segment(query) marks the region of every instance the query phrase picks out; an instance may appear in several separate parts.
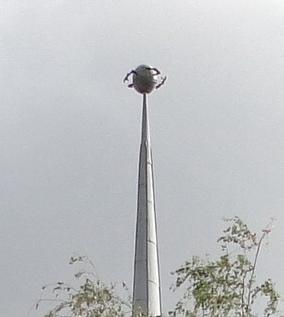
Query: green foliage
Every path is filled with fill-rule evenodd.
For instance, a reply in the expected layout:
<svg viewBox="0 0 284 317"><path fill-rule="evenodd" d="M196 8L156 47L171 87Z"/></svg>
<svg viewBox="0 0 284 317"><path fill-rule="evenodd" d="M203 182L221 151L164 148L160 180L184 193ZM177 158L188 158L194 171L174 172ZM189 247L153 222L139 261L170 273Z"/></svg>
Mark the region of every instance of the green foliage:
<svg viewBox="0 0 284 317"><path fill-rule="evenodd" d="M218 240L221 251L221 256L215 260L208 258L203 259L195 256L174 272L176 280L173 290L183 292L183 296L177 303L174 310L169 313L171 317L183 316L190 317L253 317L257 315L268 317L276 314L279 296L270 278L259 284L256 278L256 269L262 244L271 230L267 228L262 231L259 237L248 228L239 218L235 218L225 220L228 226ZM53 285L47 285L43 287L44 295L37 303L36 308L44 302L50 303L51 307L45 317L124 317L131 316L131 300L127 296L125 300L116 294L121 294L118 289L119 285L107 285L100 281L94 271L94 265L87 257L77 256L70 259L70 265L79 264L88 264L92 267L90 271L80 270L74 275L78 287L60 281ZM122 290L126 291L126 285L121 283Z"/></svg>
<svg viewBox="0 0 284 317"><path fill-rule="evenodd" d="M191 317L203 316L218 317L229 317L233 316L248 317L256 316L263 301L256 301L261 298L265 298L265 305L262 312L263 316L268 317L277 313L277 305L279 300L279 296L275 289L272 281L269 279L257 285L255 272L259 254L264 238L270 233L270 229L264 229L261 234L260 238L249 230L247 226L237 216L236 218L224 220L230 225L222 232L224 233L218 240L222 254L217 260L202 259L198 257L193 257L173 273L176 275L176 280L173 290L183 290L183 296L176 306L174 310L170 312L170 316L179 316L179 315Z"/></svg>
<svg viewBox="0 0 284 317"><path fill-rule="evenodd" d="M118 285L112 285L108 286L99 280L94 273L83 270L76 273L74 277L78 280L79 286L75 287L71 286L66 283L60 281L53 285L42 286L43 291L51 293L53 295L47 298L46 296L38 301L36 308L38 309L40 304L47 302L52 305L52 309L49 310L45 317L124 317L129 314L131 307L129 299L124 300L116 294ZM86 257L78 256L80 257L71 257L69 264L73 265L75 263L87 262L93 266L92 262ZM127 290L126 285L122 283L122 289Z"/></svg>

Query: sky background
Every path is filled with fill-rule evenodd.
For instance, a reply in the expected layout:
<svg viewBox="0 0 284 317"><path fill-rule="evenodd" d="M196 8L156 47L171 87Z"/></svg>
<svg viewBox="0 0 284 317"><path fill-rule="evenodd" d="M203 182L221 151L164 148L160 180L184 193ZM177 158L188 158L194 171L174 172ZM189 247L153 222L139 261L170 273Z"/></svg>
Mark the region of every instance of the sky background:
<svg viewBox="0 0 284 317"><path fill-rule="evenodd" d="M88 255L94 261L99 278L106 281L125 281L131 288L135 227L138 155L140 139L141 96L123 85L122 80L127 72L142 63L153 65L169 77L166 84L149 97L151 136L153 150L163 303L164 312L171 308L176 298L168 289L174 280L170 273L192 255L216 254L216 240L223 226L222 218L238 215L254 230L261 230L273 217L278 219L259 260L260 277L272 277L284 296L284 276L283 272L284 240L283 232L284 216L284 5L283 0L178 0L142 0L46 0L0 0L0 255L0 316L41 317L46 310L36 311L30 308L40 296L42 284L71 279L73 270L68 265L70 256L76 254Z"/></svg>

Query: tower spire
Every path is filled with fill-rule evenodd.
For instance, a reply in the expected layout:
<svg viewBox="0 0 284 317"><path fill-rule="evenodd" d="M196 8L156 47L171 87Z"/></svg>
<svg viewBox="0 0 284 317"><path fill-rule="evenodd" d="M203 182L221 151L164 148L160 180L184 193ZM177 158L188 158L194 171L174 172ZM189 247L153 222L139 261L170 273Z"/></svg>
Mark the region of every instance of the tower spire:
<svg viewBox="0 0 284 317"><path fill-rule="evenodd" d="M159 266L156 223L155 203L152 156L150 140L150 134L146 93L147 95L164 84L166 77L160 76L160 71L156 68L151 67L147 65L139 65L136 69L129 72L124 78L124 82L129 82L129 78L132 74L132 83L128 84L128 88L133 88L143 96L142 124L138 180L137 216L136 225L135 254L134 263L133 300L133 308L132 317L138 317L142 316L151 317L156 317L161 316L161 304L160 285Z"/></svg>
<svg viewBox="0 0 284 317"><path fill-rule="evenodd" d="M143 94L142 127L139 163L138 184L137 216L136 229L136 242L135 249L134 272L133 297L133 317L139 316L141 313L146 316L161 316L160 280L159 273L159 267L156 224L155 204L152 157L150 141L150 135L147 104L146 94Z"/></svg>

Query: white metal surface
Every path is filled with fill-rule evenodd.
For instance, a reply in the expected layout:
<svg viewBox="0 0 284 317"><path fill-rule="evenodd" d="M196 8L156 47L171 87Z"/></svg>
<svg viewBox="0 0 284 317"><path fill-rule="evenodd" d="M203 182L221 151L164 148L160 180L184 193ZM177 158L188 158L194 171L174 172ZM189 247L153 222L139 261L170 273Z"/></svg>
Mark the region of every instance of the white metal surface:
<svg viewBox="0 0 284 317"><path fill-rule="evenodd" d="M140 316L141 313L146 316L161 316L161 305L159 267L157 236L156 224L155 203L153 177L153 171L152 156L150 142L150 136L146 96L144 93L143 98L142 131L139 164L138 189L137 214L135 255L134 266L133 301L133 317Z"/></svg>

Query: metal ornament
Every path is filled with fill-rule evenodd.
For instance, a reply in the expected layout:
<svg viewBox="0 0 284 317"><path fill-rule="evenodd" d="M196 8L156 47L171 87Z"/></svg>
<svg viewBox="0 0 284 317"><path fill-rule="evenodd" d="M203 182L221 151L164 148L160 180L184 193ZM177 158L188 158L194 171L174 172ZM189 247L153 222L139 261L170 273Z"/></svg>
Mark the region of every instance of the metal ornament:
<svg viewBox="0 0 284 317"><path fill-rule="evenodd" d="M128 84L128 88L133 88L139 93L143 94L147 94L152 93L153 89L157 89L161 87L165 82L167 78L166 76L161 76L161 75L160 71L156 68L146 65L139 65L135 70L131 70L125 77L123 82L129 82L129 78L132 74L132 83Z"/></svg>

